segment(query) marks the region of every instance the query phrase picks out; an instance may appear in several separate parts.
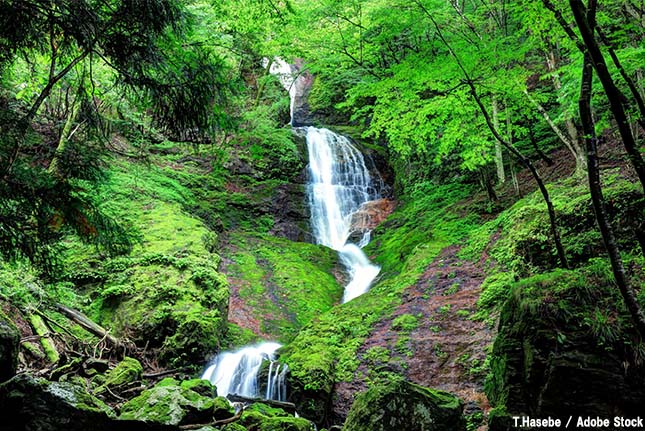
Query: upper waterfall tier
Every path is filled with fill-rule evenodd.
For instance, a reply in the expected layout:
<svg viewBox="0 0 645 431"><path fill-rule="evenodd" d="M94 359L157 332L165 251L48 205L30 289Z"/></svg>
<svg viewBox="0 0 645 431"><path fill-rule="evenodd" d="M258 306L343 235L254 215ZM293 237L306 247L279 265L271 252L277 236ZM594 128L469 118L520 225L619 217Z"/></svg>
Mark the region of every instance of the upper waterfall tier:
<svg viewBox="0 0 645 431"><path fill-rule="evenodd" d="M345 291L343 303L367 291L372 281L380 271L379 267L371 264L358 245L349 243L353 216L368 202L379 198L367 168L363 154L354 146L350 140L327 129L308 127L305 131L309 157L310 182L308 187L312 229L317 242L338 251L342 262L346 266L350 279ZM369 231L365 231L359 245L364 246L369 240Z"/></svg>

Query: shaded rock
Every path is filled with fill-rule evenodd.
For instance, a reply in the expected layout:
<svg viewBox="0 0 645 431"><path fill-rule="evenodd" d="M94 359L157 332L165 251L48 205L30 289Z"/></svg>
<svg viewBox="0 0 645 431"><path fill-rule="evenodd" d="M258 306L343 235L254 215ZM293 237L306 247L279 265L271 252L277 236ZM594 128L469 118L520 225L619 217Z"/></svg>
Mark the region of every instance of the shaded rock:
<svg viewBox="0 0 645 431"><path fill-rule="evenodd" d="M495 431L512 429L510 417L517 415L562 418L592 415L602 417L635 417L642 414L645 403L645 367L631 346L637 336L625 316L619 316L616 306L622 299L608 280L598 281L599 267L572 271L558 270L520 281L504 306L500 317L499 332L495 341L491 361L491 373L486 386L488 396L495 408L489 419L490 430ZM617 320L603 327L605 332L598 334L593 332L594 319L599 317L599 309Z"/></svg>
<svg viewBox="0 0 645 431"><path fill-rule="evenodd" d="M173 378L165 378L155 386L145 391L140 395L124 404L121 409L120 419L136 420L169 425L177 425L191 423L207 423L212 421L215 403L212 397L202 395L208 382L197 384L193 382L181 384ZM229 417L234 415L231 408L231 413Z"/></svg>
<svg viewBox="0 0 645 431"><path fill-rule="evenodd" d="M216 387L212 385L210 381L198 378L193 379L182 381L180 385L181 388L194 391L203 396L212 398L217 396L217 391Z"/></svg>
<svg viewBox="0 0 645 431"><path fill-rule="evenodd" d="M446 392L423 387L408 382L404 380L398 380L386 385L373 387L358 396L351 409L343 430L348 431L396 431L400 430L413 431L417 430L432 431L457 431L466 429L466 424L462 414L463 404L461 400Z"/></svg>
<svg viewBox="0 0 645 431"><path fill-rule="evenodd" d="M17 364L19 346L20 334L18 330L11 320L5 316L1 311L0 314L0 382L6 381L15 375Z"/></svg>
<svg viewBox="0 0 645 431"><path fill-rule="evenodd" d="M71 382L53 382L23 374L17 376L0 386L0 417L4 418L0 430L19 429L44 431L98 430L109 429L115 415L111 409L101 401L88 393L83 385ZM6 418L11 418L12 424L7 423Z"/></svg>
<svg viewBox="0 0 645 431"><path fill-rule="evenodd" d="M216 397L213 401L213 409L212 411L213 415L213 419L218 421L232 417L235 413L235 409L228 400L224 397Z"/></svg>

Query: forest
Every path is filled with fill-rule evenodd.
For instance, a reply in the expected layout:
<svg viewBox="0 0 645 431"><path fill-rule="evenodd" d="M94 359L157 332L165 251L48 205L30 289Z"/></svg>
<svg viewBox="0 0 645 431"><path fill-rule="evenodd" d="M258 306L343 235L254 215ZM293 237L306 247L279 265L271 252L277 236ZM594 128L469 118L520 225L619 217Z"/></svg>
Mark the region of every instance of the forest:
<svg viewBox="0 0 645 431"><path fill-rule="evenodd" d="M403 431L501 431L555 427L550 420L584 429L637 429L645 407L645 1L627 0L0 0L0 430Z"/></svg>

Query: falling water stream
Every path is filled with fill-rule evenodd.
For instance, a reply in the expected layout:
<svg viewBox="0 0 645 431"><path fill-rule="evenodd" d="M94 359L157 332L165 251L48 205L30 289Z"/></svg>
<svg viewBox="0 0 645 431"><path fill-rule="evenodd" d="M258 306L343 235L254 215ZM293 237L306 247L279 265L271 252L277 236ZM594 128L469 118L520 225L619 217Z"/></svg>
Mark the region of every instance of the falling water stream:
<svg viewBox="0 0 645 431"><path fill-rule="evenodd" d="M355 216L367 202L380 198L367 168L363 154L357 149L349 139L324 128L305 127L298 130L305 132L309 157L310 181L307 188L309 205L311 209L311 225L316 242L338 251L341 262L347 270L349 280L344 291L343 302L349 301L366 292L381 269L372 264L361 249L370 241L370 232L366 228L354 233L352 223ZM267 399L286 401L286 376L289 367L275 362L275 352L281 345L272 341L248 346L234 352L222 352L208 366L202 376L216 385L219 396L235 394L253 398L263 396ZM277 58L271 67L271 73L276 74L290 94L292 116L295 93L289 65ZM265 392L261 393L262 388L257 379L264 361L269 361ZM357 244L348 240L355 233L361 234Z"/></svg>
<svg viewBox="0 0 645 431"><path fill-rule="evenodd" d="M312 228L317 242L338 251L342 263L348 271L349 282L345 287L343 302L346 302L366 292L374 279L381 269L371 263L360 248L369 242L370 232L366 229L357 245L348 241L352 232L352 218L364 204L379 197L374 187L362 153L354 146L350 140L327 129L306 127L306 136L309 159L310 182L308 189Z"/></svg>

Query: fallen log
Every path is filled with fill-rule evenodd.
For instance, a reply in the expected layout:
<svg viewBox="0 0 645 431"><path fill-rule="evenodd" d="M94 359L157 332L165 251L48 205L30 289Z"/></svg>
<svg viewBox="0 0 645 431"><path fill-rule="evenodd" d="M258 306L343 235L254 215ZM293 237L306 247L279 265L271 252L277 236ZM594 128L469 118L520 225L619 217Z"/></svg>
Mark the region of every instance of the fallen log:
<svg viewBox="0 0 645 431"><path fill-rule="evenodd" d="M185 430L196 430L207 426L216 427L234 422L240 419L243 413L244 408L240 408L235 414L234 416L229 418L220 420L205 424L194 424L180 425L178 429Z"/></svg>
<svg viewBox="0 0 645 431"><path fill-rule="evenodd" d="M60 355L54 343L51 339L51 331L44 321L39 315L31 313L28 316L29 321L34 331L40 338L40 342L47 358L50 362L56 364L60 359Z"/></svg>
<svg viewBox="0 0 645 431"><path fill-rule="evenodd" d="M119 347L124 344L114 336L110 335L108 331L88 318L83 313L60 304L56 305L57 310L86 330L96 336L107 341L115 347Z"/></svg>

